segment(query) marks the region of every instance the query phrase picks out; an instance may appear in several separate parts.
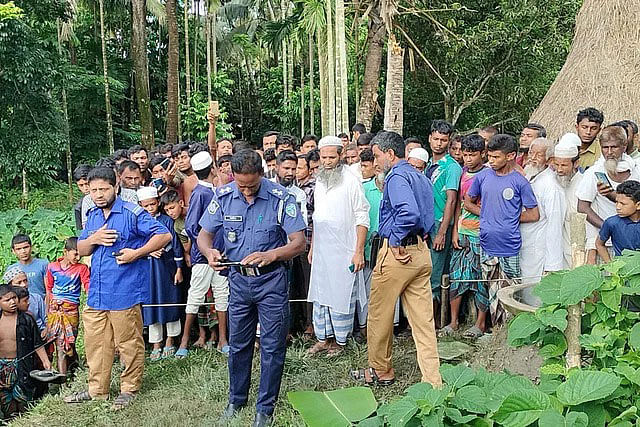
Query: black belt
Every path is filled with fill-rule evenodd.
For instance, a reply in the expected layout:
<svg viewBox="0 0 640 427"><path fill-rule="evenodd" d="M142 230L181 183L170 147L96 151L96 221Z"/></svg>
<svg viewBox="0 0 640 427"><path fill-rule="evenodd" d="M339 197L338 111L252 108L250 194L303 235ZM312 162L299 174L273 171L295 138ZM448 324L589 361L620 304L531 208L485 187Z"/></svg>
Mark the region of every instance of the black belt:
<svg viewBox="0 0 640 427"><path fill-rule="evenodd" d="M404 247L408 246L416 245L420 242L417 235L409 235L402 239L400 245Z"/></svg>
<svg viewBox="0 0 640 427"><path fill-rule="evenodd" d="M263 267L249 266L234 266L237 272L244 276L251 277L257 277L274 271L281 267L285 265L281 262L275 262Z"/></svg>

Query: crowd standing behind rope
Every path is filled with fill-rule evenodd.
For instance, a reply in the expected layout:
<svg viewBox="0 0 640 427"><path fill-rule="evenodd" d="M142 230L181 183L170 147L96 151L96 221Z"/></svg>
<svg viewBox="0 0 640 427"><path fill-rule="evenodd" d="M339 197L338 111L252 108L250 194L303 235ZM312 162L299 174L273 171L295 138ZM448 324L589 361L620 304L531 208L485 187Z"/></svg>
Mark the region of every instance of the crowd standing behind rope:
<svg viewBox="0 0 640 427"><path fill-rule="evenodd" d="M286 345L297 334L309 342L308 357L340 357L350 337L369 346L368 367L351 371L353 381L384 386L394 383L395 375L391 361L391 334L412 333L423 381L440 384L436 337L456 334L466 313L464 301L471 300L477 311L476 322L460 333L473 340L505 321L506 315L497 298L499 288L517 283L536 283L544 274L572 267L569 223L577 212L586 214L586 247L590 264L608 261L626 249L640 249L640 159L637 124L627 119L606 125L603 113L592 107L577 112L575 131L555 140L548 139L543 124L526 123L518 140L490 126L461 136L445 120L433 120L427 142L389 132L369 133L362 124L355 124L350 135L299 138L267 131L258 150L245 141L215 140L215 117L209 113L210 132L207 144L189 141L176 145L165 144L150 151L138 145L99 160L95 166L78 165L73 176L83 196L73 207L79 238L67 239L62 257L52 262L34 257L29 235L17 234L10 243L17 262L6 270L0 290L0 391L4 418L21 411L26 403L47 391L27 374L32 367L49 369L55 351L59 373L71 375L78 364L75 352L81 289L89 294L83 316L89 378L88 389L64 398L68 404L109 398L109 380L115 351L125 363L116 410L132 403L141 386L145 341L150 345L149 361L188 357L191 346L214 349L229 357L230 398L221 420L230 420L246 405L253 349L261 351L262 373L254 426L270 425L279 388ZM450 276L448 323L440 325L441 289L445 275ZM526 291L525 302L536 305L538 298Z"/></svg>

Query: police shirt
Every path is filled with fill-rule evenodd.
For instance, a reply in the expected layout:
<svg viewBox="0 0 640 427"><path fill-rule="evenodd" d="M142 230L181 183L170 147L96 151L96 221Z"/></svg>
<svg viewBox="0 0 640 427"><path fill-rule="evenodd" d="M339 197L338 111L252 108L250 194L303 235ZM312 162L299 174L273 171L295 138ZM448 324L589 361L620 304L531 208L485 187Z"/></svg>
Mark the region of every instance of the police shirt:
<svg viewBox="0 0 640 427"><path fill-rule="evenodd" d="M287 235L305 230L306 226L294 197L281 185L271 182L265 178L261 178L260 187L252 203L248 203L234 182L217 189L215 197L202 217L200 224L204 230L216 235L223 233L225 254L230 261L240 261L250 254L256 252L262 252L283 246L287 243Z"/></svg>
<svg viewBox="0 0 640 427"><path fill-rule="evenodd" d="M125 248L137 249L145 245L153 235L169 233L169 230L141 207L132 203L125 202L117 196L106 221L102 209L95 207L89 210L86 225L78 240L85 240L99 229L106 223L108 228L118 231L118 238L112 246L96 245L92 255L90 283L87 304L91 308L101 310L123 310L145 302L149 299L149 287L150 279L149 264L146 256L133 262L119 265L113 253Z"/></svg>
<svg viewBox="0 0 640 427"><path fill-rule="evenodd" d="M199 221L213 198L215 189L211 183L199 180L192 192L189 201L189 205L185 219L185 231L192 242L190 253L191 264L207 264L207 260L199 250L196 240L200 229Z"/></svg>
<svg viewBox="0 0 640 427"><path fill-rule="evenodd" d="M431 231L434 224L434 199L432 185L428 178L420 173L405 160L400 160L390 171L385 180L383 199L380 206L379 233L381 237L389 239L389 245L393 247L400 247L402 239L410 235L418 235L422 237Z"/></svg>

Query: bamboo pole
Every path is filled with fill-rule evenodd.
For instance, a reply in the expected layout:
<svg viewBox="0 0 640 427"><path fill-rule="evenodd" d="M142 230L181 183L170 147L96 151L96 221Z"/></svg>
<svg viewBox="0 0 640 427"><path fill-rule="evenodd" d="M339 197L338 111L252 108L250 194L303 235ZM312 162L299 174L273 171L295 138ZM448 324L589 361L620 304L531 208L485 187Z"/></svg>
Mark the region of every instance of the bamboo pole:
<svg viewBox="0 0 640 427"><path fill-rule="evenodd" d="M441 283L441 300L440 319L440 323L441 327L448 324L449 303L448 298L449 297L450 279L448 274L442 276Z"/></svg>
<svg viewBox="0 0 640 427"><path fill-rule="evenodd" d="M579 367L581 363L581 348L579 340L581 332L581 325L582 307L580 303L568 307L568 322L565 334L567 345L566 367L569 369L575 367ZM578 267L584 264L586 259L585 242L585 232L586 214L578 213L571 216L570 223L572 258L572 268Z"/></svg>

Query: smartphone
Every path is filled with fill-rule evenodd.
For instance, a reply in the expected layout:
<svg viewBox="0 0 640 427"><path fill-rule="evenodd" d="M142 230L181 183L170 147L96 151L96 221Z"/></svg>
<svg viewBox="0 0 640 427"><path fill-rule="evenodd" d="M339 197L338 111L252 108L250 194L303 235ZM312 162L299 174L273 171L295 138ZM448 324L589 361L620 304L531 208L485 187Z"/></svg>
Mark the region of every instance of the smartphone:
<svg viewBox="0 0 640 427"><path fill-rule="evenodd" d="M171 160L170 158L165 158L160 164L160 165L164 170L168 170L169 166L170 166Z"/></svg>
<svg viewBox="0 0 640 427"><path fill-rule="evenodd" d="M152 186L156 187L159 191L164 188L164 182L162 178L156 178L152 180Z"/></svg>
<svg viewBox="0 0 640 427"><path fill-rule="evenodd" d="M120 251L116 251L118 252L112 252L112 254L111 255L115 257L121 256L122 254L122 252Z"/></svg>
<svg viewBox="0 0 640 427"><path fill-rule="evenodd" d="M612 185L608 178L606 174L602 172L596 172L594 173L599 183L600 183L607 186L612 187Z"/></svg>
<svg viewBox="0 0 640 427"><path fill-rule="evenodd" d="M209 109L213 114L215 116L219 116L219 102L217 101L210 101L209 104Z"/></svg>

